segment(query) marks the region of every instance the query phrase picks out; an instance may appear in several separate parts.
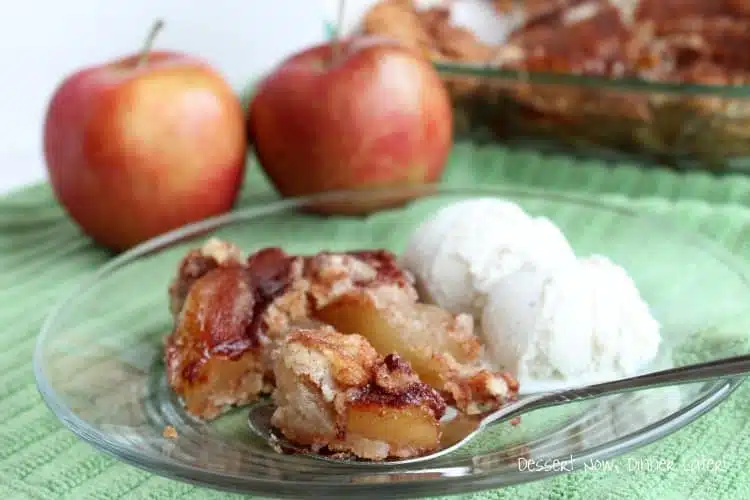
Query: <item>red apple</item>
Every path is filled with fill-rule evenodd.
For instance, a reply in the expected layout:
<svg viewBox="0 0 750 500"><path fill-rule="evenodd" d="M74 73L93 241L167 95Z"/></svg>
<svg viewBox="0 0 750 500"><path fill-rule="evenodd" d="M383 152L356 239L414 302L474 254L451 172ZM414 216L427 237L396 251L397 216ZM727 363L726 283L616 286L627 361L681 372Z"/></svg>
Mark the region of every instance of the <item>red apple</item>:
<svg viewBox="0 0 750 500"><path fill-rule="evenodd" d="M367 36L316 46L295 55L284 61L260 83L249 109L248 130L261 165L282 196L295 196L340 189L376 188L417 185L438 181L452 143L452 110L447 90L432 65L417 54L393 41ZM372 209L349 206L347 212ZM330 211L342 211L340 206Z"/></svg>
<svg viewBox="0 0 750 500"><path fill-rule="evenodd" d="M96 241L115 250L122 250L174 228L231 210L242 182L247 146L244 114L239 99L222 76L201 60L175 52L150 52L148 47L159 27L157 22L143 53L78 71L65 79L55 92L48 107L44 129L44 153L51 183L57 198L74 220Z"/></svg>

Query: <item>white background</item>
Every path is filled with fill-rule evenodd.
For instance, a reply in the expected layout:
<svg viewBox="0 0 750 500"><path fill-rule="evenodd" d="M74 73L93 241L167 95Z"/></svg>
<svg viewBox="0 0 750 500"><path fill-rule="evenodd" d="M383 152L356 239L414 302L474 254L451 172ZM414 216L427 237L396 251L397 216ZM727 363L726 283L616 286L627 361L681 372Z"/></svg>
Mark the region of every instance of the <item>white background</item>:
<svg viewBox="0 0 750 500"><path fill-rule="evenodd" d="M157 40L157 48L183 50L206 58L221 70L235 88L241 89L288 54L324 39L323 23L331 8L324 0L43 0L4 0L0 17L0 176L0 192L5 192L25 184L43 179L46 175L41 152L43 118L48 100L59 82L72 71L137 51L154 19L161 16L167 24ZM352 8L362 1L349 0Z"/></svg>

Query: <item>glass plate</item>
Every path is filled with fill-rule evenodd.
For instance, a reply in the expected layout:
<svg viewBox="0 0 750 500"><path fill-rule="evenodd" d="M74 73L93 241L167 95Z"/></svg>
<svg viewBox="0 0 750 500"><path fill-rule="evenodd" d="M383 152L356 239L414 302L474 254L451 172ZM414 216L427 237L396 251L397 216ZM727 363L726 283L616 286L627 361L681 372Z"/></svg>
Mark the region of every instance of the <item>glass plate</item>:
<svg viewBox="0 0 750 500"><path fill-rule="evenodd" d="M275 244L292 253L383 247L399 253L412 229L440 207L464 198L494 195L515 201L531 213L547 216L559 225L580 255L597 252L608 256L628 269L663 326L664 346L658 363L679 365L743 353L750 290L744 266L708 240L611 204L593 203L580 198L504 189L447 189L427 187L408 190L336 193L296 200L284 200L244 210L187 227L151 241L116 258L84 281L80 288L57 307L43 326L33 360L39 391L56 416L79 437L122 460L161 475L228 490L274 496L352 497L358 495L386 498L456 493L491 488L538 479L623 453L660 438L684 426L723 400L740 383L739 379L647 391L533 412L523 417L520 425L501 424L490 428L466 448L439 460L407 466L371 469L319 462L304 457L279 455L251 436L246 425L246 408L236 410L208 425L189 418L165 383L161 341L171 327L166 288L183 254L210 236L232 240L248 251ZM407 205L365 217L322 217L298 210L322 202L380 201L407 195L419 197ZM174 425L180 437L173 439L163 437L164 427Z"/></svg>

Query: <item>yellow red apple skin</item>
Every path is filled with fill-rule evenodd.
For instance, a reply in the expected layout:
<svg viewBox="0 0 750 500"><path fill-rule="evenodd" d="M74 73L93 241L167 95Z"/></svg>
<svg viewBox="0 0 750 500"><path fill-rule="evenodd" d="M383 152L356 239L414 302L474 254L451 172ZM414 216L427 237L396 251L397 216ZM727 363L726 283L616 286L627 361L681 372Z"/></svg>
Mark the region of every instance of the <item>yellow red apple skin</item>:
<svg viewBox="0 0 750 500"><path fill-rule="evenodd" d="M440 178L452 144L452 110L448 94L439 76L430 63L395 43L384 39L363 37L341 42L339 58L335 59L335 47L329 44L317 46L289 58L263 80L251 102L248 118L248 130L260 163L277 190L284 196L296 196L331 190L399 186L434 182Z"/></svg>
<svg viewBox="0 0 750 500"><path fill-rule="evenodd" d="M228 211L232 208L242 182L247 148L244 112L238 98L224 79L204 62L185 55L169 52L152 52L144 65L138 65L138 55L76 72L61 83L50 100L44 126L44 153L50 180L57 199L79 226L97 242L114 250L124 250L152 237L183 225Z"/></svg>

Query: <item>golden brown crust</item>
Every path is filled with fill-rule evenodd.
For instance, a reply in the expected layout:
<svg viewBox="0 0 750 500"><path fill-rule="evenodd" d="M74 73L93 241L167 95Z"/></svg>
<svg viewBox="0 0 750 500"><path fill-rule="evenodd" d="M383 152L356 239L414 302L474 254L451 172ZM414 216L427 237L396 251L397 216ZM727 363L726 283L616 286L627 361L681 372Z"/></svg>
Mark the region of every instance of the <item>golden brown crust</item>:
<svg viewBox="0 0 750 500"><path fill-rule="evenodd" d="M453 374L446 377L445 389L452 397L457 408L461 409L466 415L476 415L497 409L509 401L516 399L519 387L518 381L508 372L496 372L482 368L471 370L467 373L465 368L460 367L454 370Z"/></svg>
<svg viewBox="0 0 750 500"><path fill-rule="evenodd" d="M750 3L745 0L708 1L700 0L635 0L632 10L612 0L528 0L518 4L518 9L510 9L507 1L496 2L500 15L519 14L524 20L513 30L505 43L495 46L487 45L471 32L453 23L446 7L418 9L412 0L386 0L376 4L364 17L362 31L368 34L393 36L405 45L416 47L424 56L436 61L448 60L466 63L476 63L527 71L556 72L611 77L638 77L646 80L711 84L717 81L715 77L693 69L694 65L713 64L722 81L744 83L750 71L750 57L746 49L750 41ZM640 123L650 122L652 118L646 95L615 96L616 92L571 89L564 86L548 89L543 86L500 81L490 82L452 75L444 77L455 97L472 95L476 92L510 92L513 98L529 108L530 119L555 124L584 121L595 115L629 118Z"/></svg>
<svg viewBox="0 0 750 500"><path fill-rule="evenodd" d="M387 290L391 293L397 294L415 303L418 298L413 279L409 274L399 268L394 255L384 250L367 250L341 253L323 252L305 258L304 278L309 282L309 292L313 308L318 309L354 291L369 290Z"/></svg>
<svg viewBox="0 0 750 500"><path fill-rule="evenodd" d="M422 11L418 15L430 36L439 60L458 61L481 63L492 61L498 49L484 43L470 30L452 23L449 9L436 7Z"/></svg>
<svg viewBox="0 0 750 500"><path fill-rule="evenodd" d="M247 258L247 272L253 284L255 301L253 315L254 321L251 327L263 347L267 358L274 343L279 341L290 327L298 321L303 321L309 316L308 283L303 279L304 263L303 258L289 255L276 247L259 250Z"/></svg>
<svg viewBox="0 0 750 500"><path fill-rule="evenodd" d="M207 241L202 247L189 251L179 264L177 274L170 285L168 290L170 299L170 311L175 318L179 313L190 288L194 282L211 270L217 267L241 265L242 254L239 248L228 242L212 238Z"/></svg>
<svg viewBox="0 0 750 500"><path fill-rule="evenodd" d="M426 29L417 11L410 0L386 0L377 3L367 12L362 21L363 30L367 33L373 33L393 39L428 58L438 54L432 47L432 38Z"/></svg>
<svg viewBox="0 0 750 500"><path fill-rule="evenodd" d="M291 332L283 343L287 345L295 344L319 353L324 357L329 367L333 382L345 388L354 387L364 387L370 381L373 369L378 359L378 354L363 338L357 335L344 336L335 334L336 332L330 327L325 326L318 329L301 329Z"/></svg>
<svg viewBox="0 0 750 500"><path fill-rule="evenodd" d="M750 2L747 0L725 0L727 5L727 9L735 15L745 17L750 17Z"/></svg>
<svg viewBox="0 0 750 500"><path fill-rule="evenodd" d="M525 55L524 61L516 66L531 71L541 71L564 72L579 74L600 75L612 74L616 67L620 67L624 73L628 65L624 50L629 31L622 19L619 10L614 7L602 4L595 5L589 16L583 16L575 22L565 23L561 26L546 23L529 26L512 34L509 41L521 48Z"/></svg>

